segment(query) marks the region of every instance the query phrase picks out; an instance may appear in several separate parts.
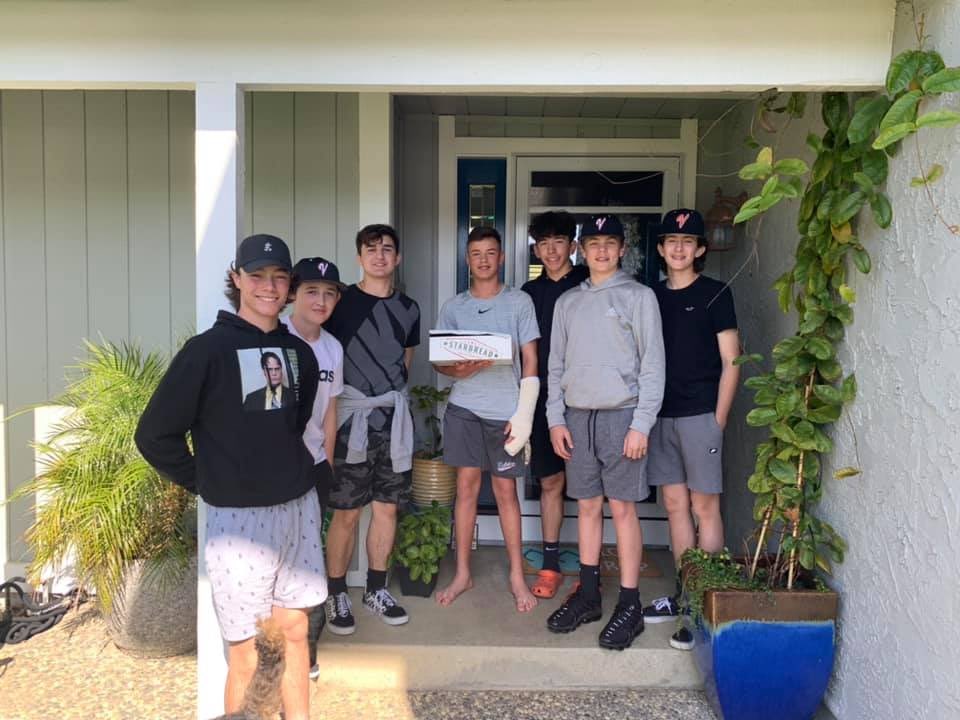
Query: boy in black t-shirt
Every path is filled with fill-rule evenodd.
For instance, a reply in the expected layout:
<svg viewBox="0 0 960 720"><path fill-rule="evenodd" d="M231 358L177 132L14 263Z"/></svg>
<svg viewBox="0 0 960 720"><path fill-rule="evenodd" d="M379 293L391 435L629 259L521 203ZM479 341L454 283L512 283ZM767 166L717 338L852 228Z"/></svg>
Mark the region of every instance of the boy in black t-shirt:
<svg viewBox="0 0 960 720"><path fill-rule="evenodd" d="M709 552L721 551L724 543L720 506L723 434L739 379L739 369L732 363L739 354L739 341L732 294L725 284L702 275L707 250L703 219L696 210L681 208L666 214L657 248L667 278L654 286L661 313L666 359L666 386L662 408L650 436L648 474L649 484L662 486L663 502L668 515L672 548L677 564L684 551L696 545ZM665 596L643 610L646 623L666 622L679 615L676 598ZM678 649L693 649L692 633L684 626L671 637L671 645ZM691 512L698 521L695 529Z"/></svg>
<svg viewBox="0 0 960 720"><path fill-rule="evenodd" d="M388 625L406 624L408 615L387 589L387 563L396 535L398 505L410 495L413 425L407 401L406 384L415 346L420 341L420 310L416 302L393 287L394 274L401 261L399 237L390 225L376 224L363 227L356 236L356 249L363 276L357 284L347 287L325 327L342 345L344 354L343 371L344 389L337 401L337 434L334 452L335 472L327 503L335 510L328 532L326 546L330 594L326 604L327 630L337 635L350 635L356 628L345 577L354 550L356 531L364 505L372 505L372 517L365 541L369 566L363 603L367 610Z"/></svg>
<svg viewBox="0 0 960 720"><path fill-rule="evenodd" d="M549 211L535 217L527 232L536 241L532 249L544 267L539 277L524 284L521 289L532 297L541 336L538 345L538 375L540 379L540 392L534 416L531 438L531 473L539 480L542 530L543 564L530 591L540 598L553 598L563 581L559 560L559 535L563 517L564 487L565 483L564 460L555 453L552 446L546 416L548 366L554 308L559 297L588 278L589 270L585 265L573 266L571 256L576 247L576 218L566 211Z"/></svg>

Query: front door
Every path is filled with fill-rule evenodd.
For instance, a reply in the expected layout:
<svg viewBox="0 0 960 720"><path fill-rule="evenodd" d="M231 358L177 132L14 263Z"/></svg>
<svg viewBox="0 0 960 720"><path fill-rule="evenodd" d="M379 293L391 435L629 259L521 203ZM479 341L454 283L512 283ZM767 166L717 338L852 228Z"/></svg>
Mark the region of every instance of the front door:
<svg viewBox="0 0 960 720"><path fill-rule="evenodd" d="M581 223L591 214L616 214L624 226L627 248L623 263L624 269L649 285L659 277L654 235L648 234L648 225L657 225L665 212L679 205L679 183L680 161L678 157L518 157L515 161L515 223L505 239L506 250L511 253L512 269L507 279L516 287L540 274L541 268L532 251L533 241L526 232L533 215L552 210L565 210L574 214ZM540 486L537 478L526 477L519 486L524 541L535 542L542 538L539 500ZM669 545L669 537L665 511L657 502L657 493L652 493L648 501L637 505L646 545ZM561 541L575 543L577 539L576 502L569 499L565 502ZM479 515L480 541L496 542L502 540L496 515ZM604 543L615 543L612 521L604 523ZM605 517L610 518L609 510L605 505Z"/></svg>

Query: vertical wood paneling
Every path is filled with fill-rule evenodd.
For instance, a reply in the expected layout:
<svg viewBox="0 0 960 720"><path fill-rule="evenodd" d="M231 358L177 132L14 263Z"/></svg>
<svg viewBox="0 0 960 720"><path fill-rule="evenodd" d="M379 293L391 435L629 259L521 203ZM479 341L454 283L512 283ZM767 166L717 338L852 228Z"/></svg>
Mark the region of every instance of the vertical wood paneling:
<svg viewBox="0 0 960 720"><path fill-rule="evenodd" d="M357 93L337 94L337 113L336 132L337 154L336 189L337 219L336 228L337 254L336 261L341 271L341 276L347 283L356 281L359 276L355 259L356 254L355 239L359 214L358 191L359 140L358 133L359 105Z"/></svg>
<svg viewBox="0 0 960 720"><path fill-rule="evenodd" d="M4 91L3 98L2 152L3 156L3 211L4 261L3 291L5 296L7 341L5 362L7 371L7 412L47 399L46 339L46 299L44 253L43 111L41 91ZM28 446L32 439L32 414L27 413L7 422L7 446L10 450L8 488L15 489L32 475L33 458ZM25 551L22 537L28 525L28 502L22 502L4 508L8 518L7 531L11 559L19 560Z"/></svg>
<svg viewBox="0 0 960 720"><path fill-rule="evenodd" d="M295 95L294 118L296 160L294 177L296 257L320 255L331 259L336 256L337 179L336 96L330 93L299 93Z"/></svg>
<svg viewBox="0 0 960 720"><path fill-rule="evenodd" d="M253 233L253 179L255 171L253 163L253 129L255 120L253 114L253 93L245 92L243 96L244 112L244 157L245 163L244 186L243 225L241 232L244 237Z"/></svg>
<svg viewBox="0 0 960 720"><path fill-rule="evenodd" d="M62 391L64 384L63 368L74 363L82 353L81 338L88 336L87 315L87 275L84 148L84 97L81 91L48 91L43 93L44 124L43 129L46 273L46 306L47 310L46 359L48 369L47 397L53 397Z"/></svg>
<svg viewBox="0 0 960 720"><path fill-rule="evenodd" d="M254 92L252 101L254 122L252 142L253 176L252 198L253 208L253 232L258 233L267 233L279 236L289 244L291 253L295 253L294 214L294 166L293 93Z"/></svg>
<svg viewBox="0 0 960 720"><path fill-rule="evenodd" d="M169 146L170 168L169 178L170 196L169 218L170 228L170 248L171 348L175 348L178 342L195 333L195 316L196 296L195 273L196 265L194 207L194 144L195 110L193 93L180 91L169 92Z"/></svg>
<svg viewBox="0 0 960 720"><path fill-rule="evenodd" d="M86 93L85 103L86 109L86 201L89 335L93 341L101 337L116 342L126 340L129 334L129 262L127 236L127 163L126 94L122 91L93 91Z"/></svg>
<svg viewBox="0 0 960 720"><path fill-rule="evenodd" d="M131 338L141 341L147 349L168 349L171 335L170 284L169 165L167 93L152 91L132 91L127 93L128 153L128 225L130 326Z"/></svg>

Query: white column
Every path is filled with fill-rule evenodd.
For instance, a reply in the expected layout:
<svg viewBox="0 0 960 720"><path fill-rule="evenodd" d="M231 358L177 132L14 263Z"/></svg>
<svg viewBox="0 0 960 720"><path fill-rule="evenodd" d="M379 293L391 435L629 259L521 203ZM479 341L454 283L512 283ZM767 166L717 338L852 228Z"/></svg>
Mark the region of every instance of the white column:
<svg viewBox="0 0 960 720"><path fill-rule="evenodd" d="M196 217L196 332L202 332L212 325L219 309L229 307L222 291L225 272L235 257L241 220L243 193L243 94L234 82L202 82L196 84L195 183ZM223 714L223 693L227 668L224 647L217 624L203 555L206 507L201 500L198 510L198 539L199 555L197 631L198 680L197 717L202 720Z"/></svg>

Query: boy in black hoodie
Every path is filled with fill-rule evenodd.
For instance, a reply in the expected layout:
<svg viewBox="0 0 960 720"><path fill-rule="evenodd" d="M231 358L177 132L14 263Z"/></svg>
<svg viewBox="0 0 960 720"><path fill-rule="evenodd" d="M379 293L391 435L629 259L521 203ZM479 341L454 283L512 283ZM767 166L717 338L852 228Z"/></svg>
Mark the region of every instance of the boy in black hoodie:
<svg viewBox="0 0 960 720"><path fill-rule="evenodd" d="M136 435L137 445L146 460L168 479L197 494L207 503L205 562L221 634L229 644L225 712L237 712L258 660L254 643L257 619L272 616L284 632L286 667L280 687L287 720L305 720L309 717L307 610L324 602L327 590L320 536L321 522L313 458L301 438L312 411L318 380L318 364L310 347L277 321L288 300L291 266L289 250L283 240L270 235L254 235L242 240L227 278L227 294L238 314L221 311L213 328L190 339L175 357L142 415ZM263 403L244 403L245 398L266 387Z"/></svg>

